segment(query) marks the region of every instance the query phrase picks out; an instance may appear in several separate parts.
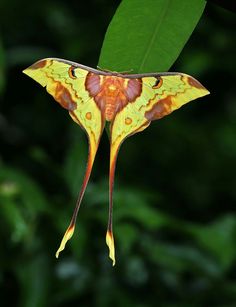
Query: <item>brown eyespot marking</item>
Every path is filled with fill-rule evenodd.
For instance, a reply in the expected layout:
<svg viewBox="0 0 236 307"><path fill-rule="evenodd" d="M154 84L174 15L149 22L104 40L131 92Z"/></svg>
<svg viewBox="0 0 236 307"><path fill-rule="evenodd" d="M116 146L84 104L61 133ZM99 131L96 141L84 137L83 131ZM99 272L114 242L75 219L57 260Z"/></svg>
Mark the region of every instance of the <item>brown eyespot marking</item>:
<svg viewBox="0 0 236 307"><path fill-rule="evenodd" d="M156 80L155 84L151 87L154 89L157 89L161 87L163 83L163 81L161 77L157 77Z"/></svg>
<svg viewBox="0 0 236 307"><path fill-rule="evenodd" d="M132 119L128 117L125 119L125 124L128 125L130 125L132 123Z"/></svg>
<svg viewBox="0 0 236 307"><path fill-rule="evenodd" d="M76 79L75 71L75 67L74 66L70 66L70 67L68 71L69 77L73 79Z"/></svg>
<svg viewBox="0 0 236 307"><path fill-rule="evenodd" d="M91 120L92 118L92 116L91 112L87 112L85 116L87 120Z"/></svg>

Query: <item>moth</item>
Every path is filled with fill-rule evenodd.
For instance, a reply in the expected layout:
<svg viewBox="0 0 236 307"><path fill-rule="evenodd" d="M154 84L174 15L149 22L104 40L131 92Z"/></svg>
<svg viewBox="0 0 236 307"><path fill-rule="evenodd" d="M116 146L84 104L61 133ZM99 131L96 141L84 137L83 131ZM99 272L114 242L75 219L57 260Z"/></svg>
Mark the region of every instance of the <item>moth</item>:
<svg viewBox="0 0 236 307"><path fill-rule="evenodd" d="M81 189L73 214L71 221L65 233L56 254L56 258L65 247L66 243L72 236L74 232L77 216L81 203L90 175L99 143L106 121L110 122L110 159L109 182L109 210L108 223L106 235L106 240L109 250L109 256L115 266L115 249L112 222L113 200L113 188L116 162L119 149L123 141L128 137L147 128L153 120L158 120L174 111L190 101L209 94L209 92L202 84L192 77L183 73L171 72L136 74L131 74L98 70L73 62L57 58L47 58L37 62L23 71L24 73L32 78L44 87L63 108L67 109L72 119L84 129L87 135L89 146L87 167Z"/></svg>

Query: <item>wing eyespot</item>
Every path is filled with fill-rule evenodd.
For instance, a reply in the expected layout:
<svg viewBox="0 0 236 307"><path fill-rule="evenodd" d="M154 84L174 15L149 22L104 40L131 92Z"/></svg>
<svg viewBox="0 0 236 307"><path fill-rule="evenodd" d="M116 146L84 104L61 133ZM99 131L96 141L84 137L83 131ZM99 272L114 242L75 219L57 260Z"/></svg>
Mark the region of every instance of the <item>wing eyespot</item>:
<svg viewBox="0 0 236 307"><path fill-rule="evenodd" d="M91 120L92 118L92 116L91 112L87 112L85 116L87 120Z"/></svg>
<svg viewBox="0 0 236 307"><path fill-rule="evenodd" d="M69 77L73 79L76 79L77 78L75 74L75 67L74 66L70 66L69 70L68 71Z"/></svg>
<svg viewBox="0 0 236 307"><path fill-rule="evenodd" d="M125 119L125 124L128 125L130 125L132 123L132 119L128 117Z"/></svg>
<svg viewBox="0 0 236 307"><path fill-rule="evenodd" d="M152 87L153 89L157 89L161 87L163 83L163 79L161 77L157 77L155 83Z"/></svg>

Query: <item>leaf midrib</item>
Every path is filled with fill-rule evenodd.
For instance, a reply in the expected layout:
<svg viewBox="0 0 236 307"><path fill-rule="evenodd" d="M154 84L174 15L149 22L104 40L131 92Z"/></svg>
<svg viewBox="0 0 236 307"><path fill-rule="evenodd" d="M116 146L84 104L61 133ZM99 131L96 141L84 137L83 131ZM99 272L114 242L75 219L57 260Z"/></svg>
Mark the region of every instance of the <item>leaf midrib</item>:
<svg viewBox="0 0 236 307"><path fill-rule="evenodd" d="M147 48L145 53L143 57L143 59L138 69L138 72L141 73L144 66L149 53L155 40L156 35L161 25L163 20L165 17L167 10L168 7L171 0L167 0L166 3L166 7L165 7L161 16L158 21L158 19L157 18L157 23L155 27L155 29L152 36L151 35L150 43Z"/></svg>

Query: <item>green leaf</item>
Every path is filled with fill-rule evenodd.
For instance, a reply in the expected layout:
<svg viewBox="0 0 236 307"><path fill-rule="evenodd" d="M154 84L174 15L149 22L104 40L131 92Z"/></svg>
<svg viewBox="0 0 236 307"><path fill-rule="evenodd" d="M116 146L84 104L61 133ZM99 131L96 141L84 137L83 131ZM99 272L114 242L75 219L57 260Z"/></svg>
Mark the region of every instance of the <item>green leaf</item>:
<svg viewBox="0 0 236 307"><path fill-rule="evenodd" d="M2 217L8 226L10 230L10 238L11 242L16 243L17 243L23 240L28 237L31 231L30 225L26 219L23 215L22 210L18 207L16 202L8 198L3 198L0 193L0 200Z"/></svg>
<svg viewBox="0 0 236 307"><path fill-rule="evenodd" d="M132 69L135 73L158 71L167 71L175 61L192 33L203 12L205 5L205 0L145 0L123 0L116 12L108 28L103 45L99 61L99 66L105 69L120 71L128 71Z"/></svg>
<svg viewBox="0 0 236 307"><path fill-rule="evenodd" d="M24 206L27 210L28 216L36 216L39 212L48 211L48 202L43 192L37 183L31 178L20 170L2 165L1 167L0 180L0 196L6 196L12 199L17 198L21 200Z"/></svg>
<svg viewBox="0 0 236 307"><path fill-rule="evenodd" d="M142 242L146 251L150 256L153 261L160 264L161 266L165 267L165 266L174 271L180 273L188 270L194 272L198 272L199 270L203 273L212 276L219 276L221 272L219 267L215 261L205 253L201 251L190 245L186 245L180 244L177 245L170 243L157 242L152 240L146 240Z"/></svg>
<svg viewBox="0 0 236 307"><path fill-rule="evenodd" d="M21 306L28 307L39 307L47 305L46 300L47 302L47 297L49 289L51 275L50 274L49 259L42 254L32 254L31 256L21 261L21 265L17 266L17 275L20 280L21 292L21 299L22 303Z"/></svg>
<svg viewBox="0 0 236 307"><path fill-rule="evenodd" d="M232 264L235 259L236 255L235 244L236 218L234 215L227 215L220 218L220 219L209 225L204 227L192 227L191 232L202 246L211 253L217 259L221 266L223 270L227 270Z"/></svg>
<svg viewBox="0 0 236 307"><path fill-rule="evenodd" d="M0 206L2 214L2 218L9 229L11 242L16 243L25 240L27 246L29 246L29 241L37 223L36 219L39 213L49 211L49 205L43 192L36 182L26 174L19 170L1 164L0 183Z"/></svg>

